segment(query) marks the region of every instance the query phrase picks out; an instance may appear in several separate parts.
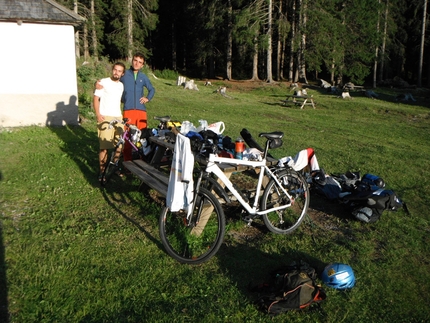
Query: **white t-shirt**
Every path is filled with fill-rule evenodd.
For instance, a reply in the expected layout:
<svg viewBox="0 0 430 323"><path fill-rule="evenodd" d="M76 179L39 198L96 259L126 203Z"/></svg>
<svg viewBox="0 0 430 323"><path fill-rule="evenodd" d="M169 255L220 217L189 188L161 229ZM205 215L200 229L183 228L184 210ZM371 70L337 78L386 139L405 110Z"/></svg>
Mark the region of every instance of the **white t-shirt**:
<svg viewBox="0 0 430 323"><path fill-rule="evenodd" d="M99 111L101 115L105 116L118 117L122 117L121 106L121 98L124 88L123 83L119 81L117 82L113 81L110 77L101 79L100 84L103 85L103 89L96 89L94 95L100 97L100 106Z"/></svg>

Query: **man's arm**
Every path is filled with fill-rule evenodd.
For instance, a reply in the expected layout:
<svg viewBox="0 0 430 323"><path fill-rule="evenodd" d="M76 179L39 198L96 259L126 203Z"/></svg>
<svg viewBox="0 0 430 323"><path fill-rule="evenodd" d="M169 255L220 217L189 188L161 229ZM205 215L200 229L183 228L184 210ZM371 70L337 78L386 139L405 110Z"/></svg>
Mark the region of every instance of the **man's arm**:
<svg viewBox="0 0 430 323"><path fill-rule="evenodd" d="M104 121L104 115L103 117L100 113L100 97L99 97L95 95L93 97L93 105L95 112L97 120L99 123Z"/></svg>
<svg viewBox="0 0 430 323"><path fill-rule="evenodd" d="M155 94L155 89L152 85L152 84L147 77L146 87L148 91L148 93L147 98L149 102L154 96Z"/></svg>
<svg viewBox="0 0 430 323"><path fill-rule="evenodd" d="M144 97L140 98L140 102L141 104L145 104L149 102L153 97L155 93L155 89L152 85L149 79L146 75L142 73L143 75L144 82L143 87L145 88L146 86L148 93L146 97Z"/></svg>

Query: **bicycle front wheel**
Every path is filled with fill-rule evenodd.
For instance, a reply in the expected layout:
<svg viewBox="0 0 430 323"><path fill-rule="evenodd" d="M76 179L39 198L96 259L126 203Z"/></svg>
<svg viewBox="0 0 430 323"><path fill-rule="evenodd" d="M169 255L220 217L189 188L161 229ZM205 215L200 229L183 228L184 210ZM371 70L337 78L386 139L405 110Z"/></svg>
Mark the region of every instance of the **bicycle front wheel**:
<svg viewBox="0 0 430 323"><path fill-rule="evenodd" d="M176 260L182 263L189 264L199 264L207 261L217 253L223 241L225 232L225 216L221 204L214 195L204 188L200 188L200 192L195 197L195 201L192 213L187 221L187 212L183 210L176 212L171 212L168 207L163 207L159 220L159 230L161 240L168 254Z"/></svg>
<svg viewBox="0 0 430 323"><path fill-rule="evenodd" d="M276 175L283 188L291 195L291 200L283 192L273 179L269 182L263 194L261 206L263 211L264 210L291 203L291 206L285 209L271 212L262 215L263 220L267 228L272 232L280 234L288 234L295 231L304 219L309 205L309 201L310 197L309 190L306 180L298 173L293 170L283 170Z"/></svg>
<svg viewBox="0 0 430 323"><path fill-rule="evenodd" d="M106 162L104 171L102 175L101 185L106 185L114 173L119 170L119 159L118 157L115 161L116 149L112 149L111 155Z"/></svg>

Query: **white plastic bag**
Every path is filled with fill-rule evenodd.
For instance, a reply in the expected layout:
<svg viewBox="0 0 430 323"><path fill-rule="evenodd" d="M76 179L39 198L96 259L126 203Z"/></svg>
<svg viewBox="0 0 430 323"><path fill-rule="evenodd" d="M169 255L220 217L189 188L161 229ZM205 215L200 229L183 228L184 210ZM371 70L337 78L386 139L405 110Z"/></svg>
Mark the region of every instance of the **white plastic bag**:
<svg viewBox="0 0 430 323"><path fill-rule="evenodd" d="M212 131L216 133L217 134L222 134L225 129L225 127L224 122L220 121L220 122L213 123L208 125L207 128L207 129Z"/></svg>
<svg viewBox="0 0 430 323"><path fill-rule="evenodd" d="M194 125L189 121L183 121L181 124L181 128L180 130L181 134L185 135L192 129L190 128Z"/></svg>
<svg viewBox="0 0 430 323"><path fill-rule="evenodd" d="M200 132L207 129L208 127L208 122L205 120L199 120L200 125L201 126L197 127L197 132Z"/></svg>

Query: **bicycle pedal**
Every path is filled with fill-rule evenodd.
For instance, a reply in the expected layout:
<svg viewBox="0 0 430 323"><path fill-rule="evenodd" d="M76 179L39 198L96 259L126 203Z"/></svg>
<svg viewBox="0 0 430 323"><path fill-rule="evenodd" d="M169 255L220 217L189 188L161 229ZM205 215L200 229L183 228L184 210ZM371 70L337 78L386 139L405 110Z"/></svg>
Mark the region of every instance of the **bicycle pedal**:
<svg viewBox="0 0 430 323"><path fill-rule="evenodd" d="M253 217L252 217L248 215L249 216L244 216L242 219L246 222L248 227L250 227L253 221Z"/></svg>

